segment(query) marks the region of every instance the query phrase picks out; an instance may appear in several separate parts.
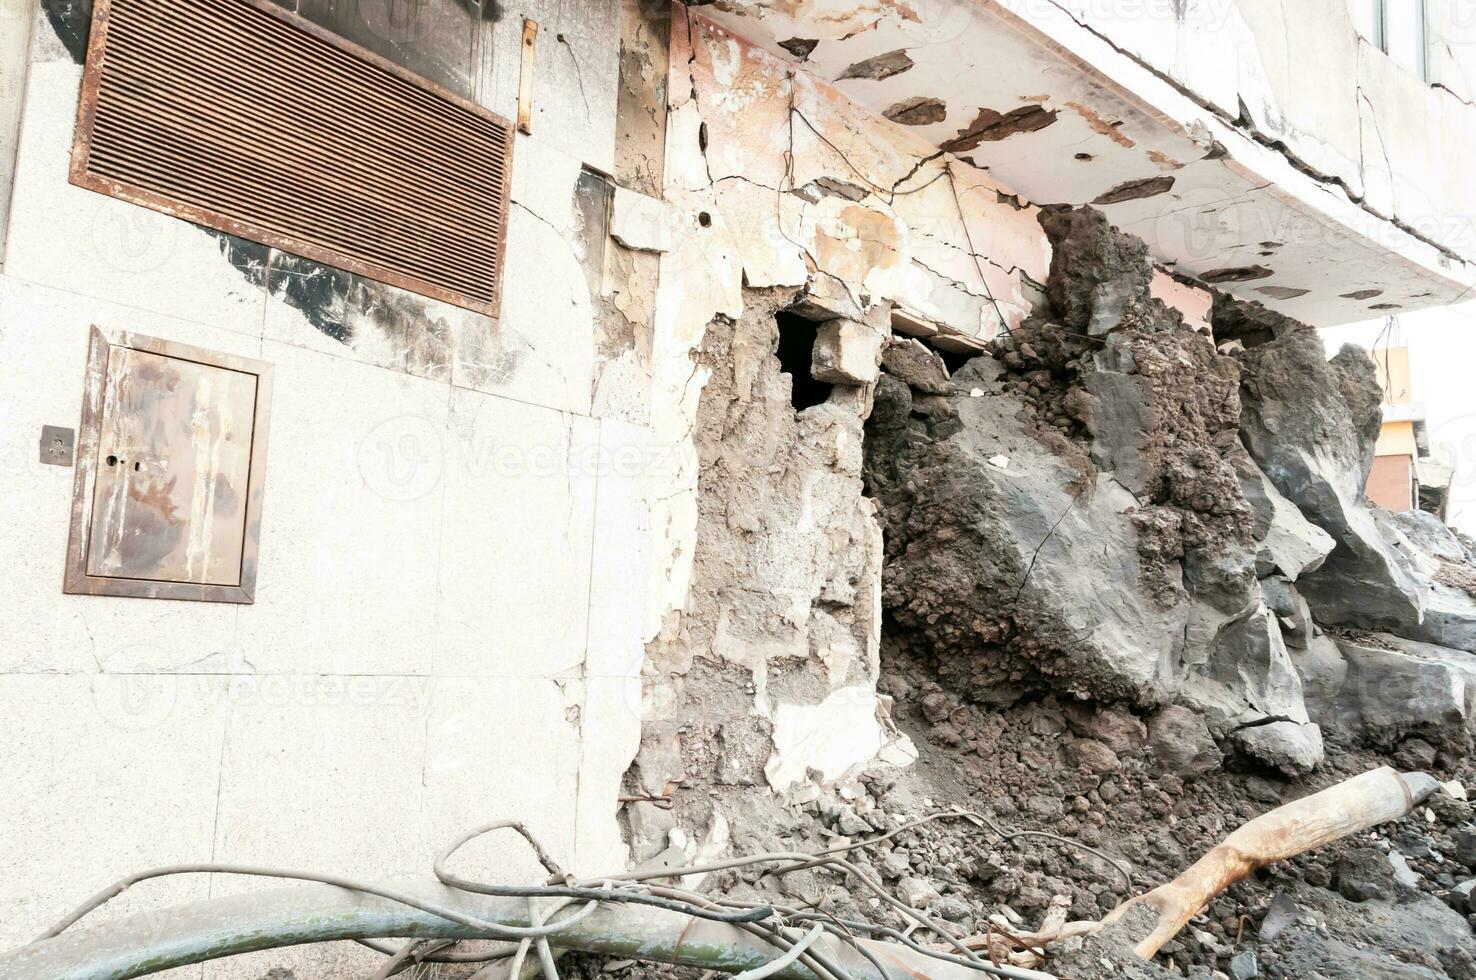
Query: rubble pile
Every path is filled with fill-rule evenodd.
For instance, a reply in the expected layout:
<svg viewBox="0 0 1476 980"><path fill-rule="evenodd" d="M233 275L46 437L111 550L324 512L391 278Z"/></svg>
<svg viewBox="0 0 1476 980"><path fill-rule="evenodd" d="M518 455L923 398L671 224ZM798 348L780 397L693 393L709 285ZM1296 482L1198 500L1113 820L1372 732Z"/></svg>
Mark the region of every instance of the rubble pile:
<svg viewBox="0 0 1476 980"><path fill-rule="evenodd" d="M1476 978L1476 817L1464 793L1476 780L1468 755L1476 695L1476 561L1470 544L1428 514L1391 515L1362 495L1378 431L1380 394L1369 357L1350 348L1328 361L1315 331L1254 305L1217 298L1213 340L1152 296L1146 250L1089 208L1042 214L1054 250L1046 304L1036 316L962 364L875 322L877 371L837 376L833 402L799 411L802 429L834 414L849 432L864 418L863 458L840 467L847 487L860 480L882 530L879 706L916 746L917 762L795 784L775 797L763 789L764 752L692 697L682 724L650 735L632 773L633 791L670 798L629 808L637 859L681 865L715 853L816 850L892 832L921 816L961 807L981 817L931 821L849 857L956 937L1036 928L1049 911L1094 921L1128 897L1172 879L1247 820L1367 769L1388 765L1436 773L1446 787L1411 816L1268 868L1224 892L1149 965L1107 934L1052 947L1049 967L1061 977L1337 978ZM739 898L779 894L835 914L904 927L896 912L819 868L779 875L743 868L712 875L702 887ZM802 470L791 462L745 478L789 480ZM749 504L731 499L721 513L730 530ZM718 402L725 433L744 415Z"/></svg>
<svg viewBox="0 0 1476 980"><path fill-rule="evenodd" d="M1240 444L1242 366L1149 293L1151 271L1142 244L1114 229L1095 210L1047 211L1042 220L1053 246L1049 315L1033 318L959 369L950 395L934 395L884 368L867 432L867 490L881 503L886 559L883 577L887 644L935 663L940 677L998 705L1046 691L1149 707L1181 701L1206 714L1215 734L1262 761L1291 773L1309 772L1322 759L1322 734L1308 716L1281 624L1299 622L1295 578L1320 564L1334 543L1277 491Z"/></svg>

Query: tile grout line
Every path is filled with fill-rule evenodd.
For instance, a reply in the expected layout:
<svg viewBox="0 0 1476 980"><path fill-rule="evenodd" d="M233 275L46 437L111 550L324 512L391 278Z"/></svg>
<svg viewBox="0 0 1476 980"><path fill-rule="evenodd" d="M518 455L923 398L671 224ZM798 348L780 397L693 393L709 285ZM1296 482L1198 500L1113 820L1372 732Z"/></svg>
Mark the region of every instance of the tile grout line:
<svg viewBox="0 0 1476 980"><path fill-rule="evenodd" d="M599 546L599 510L602 466L596 465L594 472L594 488L591 511L591 542L589 552L584 645L584 654L580 669L582 699L577 738L577 752L575 780L573 834L571 863L577 863L580 856L580 829L583 805L583 779L589 718L590 689L589 656L592 639L593 599L595 587L596 557ZM598 455L603 449L604 432L602 420L595 419L595 443Z"/></svg>

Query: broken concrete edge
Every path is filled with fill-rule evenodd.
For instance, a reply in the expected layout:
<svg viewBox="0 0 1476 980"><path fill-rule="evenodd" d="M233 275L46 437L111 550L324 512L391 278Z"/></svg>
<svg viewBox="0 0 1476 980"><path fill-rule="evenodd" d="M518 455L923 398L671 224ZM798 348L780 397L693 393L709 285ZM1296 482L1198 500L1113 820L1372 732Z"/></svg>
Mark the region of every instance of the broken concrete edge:
<svg viewBox="0 0 1476 980"><path fill-rule="evenodd" d="M1382 212L1352 193L1344 180L1321 172L1294 154L1284 141L1245 125L1245 121L1191 93L1185 86L1112 41L1058 4L1036 9L1028 19L1002 5L991 5L991 12L1010 23L1027 36L1042 36L1096 76L1113 79L1113 89L1138 111L1170 125L1251 186L1268 186L1279 196L1289 198L1358 237L1372 237L1402 259L1427 272L1468 288L1476 285L1476 264L1405 222Z"/></svg>

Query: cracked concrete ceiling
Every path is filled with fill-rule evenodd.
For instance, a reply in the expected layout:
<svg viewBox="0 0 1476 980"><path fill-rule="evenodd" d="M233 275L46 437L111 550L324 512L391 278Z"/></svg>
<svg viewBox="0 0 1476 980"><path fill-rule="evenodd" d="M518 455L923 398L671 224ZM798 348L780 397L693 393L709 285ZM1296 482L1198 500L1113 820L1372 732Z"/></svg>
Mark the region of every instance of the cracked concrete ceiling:
<svg viewBox="0 0 1476 980"><path fill-rule="evenodd" d="M1107 40L1053 0L1002 5L986 0L872 0L861 4L827 0L721 0L703 10L718 23L836 87L853 100L982 170L1035 204L1096 204L1120 227L1142 238L1165 268L1313 324L1331 324L1369 318L1383 312L1449 304L1466 295L1476 281L1476 269L1449 249L1350 195L1342 180L1323 176L1285 145L1230 118L1219 101L1190 97L1189 90Z"/></svg>

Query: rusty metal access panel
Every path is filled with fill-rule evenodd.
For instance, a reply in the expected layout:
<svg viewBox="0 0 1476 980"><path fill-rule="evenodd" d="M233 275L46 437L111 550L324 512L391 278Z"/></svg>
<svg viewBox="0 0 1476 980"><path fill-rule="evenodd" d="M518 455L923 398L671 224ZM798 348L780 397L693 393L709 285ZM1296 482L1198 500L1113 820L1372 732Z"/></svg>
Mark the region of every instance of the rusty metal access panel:
<svg viewBox="0 0 1476 980"><path fill-rule="evenodd" d="M265 363L124 332L110 337L94 327L89 353L65 586L66 592L248 603L254 598L272 368Z"/></svg>

